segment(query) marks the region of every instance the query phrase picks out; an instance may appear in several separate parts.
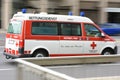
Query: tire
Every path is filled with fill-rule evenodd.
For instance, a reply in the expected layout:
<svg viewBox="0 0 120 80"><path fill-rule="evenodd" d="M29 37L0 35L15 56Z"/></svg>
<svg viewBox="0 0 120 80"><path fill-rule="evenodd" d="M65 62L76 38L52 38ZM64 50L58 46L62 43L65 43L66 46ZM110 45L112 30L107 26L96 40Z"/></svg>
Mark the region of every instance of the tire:
<svg viewBox="0 0 120 80"><path fill-rule="evenodd" d="M47 57L47 52L43 50L38 50L34 52L33 57Z"/></svg>
<svg viewBox="0 0 120 80"><path fill-rule="evenodd" d="M6 55L6 59L10 59L11 57Z"/></svg>
<svg viewBox="0 0 120 80"><path fill-rule="evenodd" d="M113 50L111 49L105 49L102 53L102 55L110 55L114 54Z"/></svg>

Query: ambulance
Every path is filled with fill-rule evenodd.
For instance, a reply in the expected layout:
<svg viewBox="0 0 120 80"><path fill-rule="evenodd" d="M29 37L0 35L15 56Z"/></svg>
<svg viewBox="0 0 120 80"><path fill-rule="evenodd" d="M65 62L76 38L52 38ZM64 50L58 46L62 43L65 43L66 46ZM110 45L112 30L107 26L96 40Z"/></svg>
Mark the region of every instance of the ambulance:
<svg viewBox="0 0 120 80"><path fill-rule="evenodd" d="M10 21L6 35L6 39L4 52L3 53L7 59L12 58L31 57L43 57L66 56L83 56L102 55L110 55L117 54L117 46L115 40L106 34L90 19L84 16L64 15L50 14L44 13L46 12L36 13L25 13L19 12L15 14L14 15Z"/></svg>

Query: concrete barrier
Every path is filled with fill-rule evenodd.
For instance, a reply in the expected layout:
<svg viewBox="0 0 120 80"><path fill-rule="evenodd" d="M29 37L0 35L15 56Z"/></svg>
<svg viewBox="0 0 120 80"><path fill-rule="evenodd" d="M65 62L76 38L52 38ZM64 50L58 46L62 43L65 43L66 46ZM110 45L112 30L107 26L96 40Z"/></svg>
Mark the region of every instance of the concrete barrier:
<svg viewBox="0 0 120 80"><path fill-rule="evenodd" d="M98 63L113 62L119 62L120 60L120 55L101 55L97 56L78 56L64 57L51 57L37 58L29 58L27 59L28 58L22 59L27 61L35 64L44 66L45 65L62 65L71 64L71 65L75 64L79 64L94 63Z"/></svg>
<svg viewBox="0 0 120 80"><path fill-rule="evenodd" d="M120 55L110 55L104 56L100 55L102 56L86 56L70 57L54 57L50 58L52 57L38 58L29 58L19 59L15 59L16 62L18 62L18 75L17 79L20 80L120 80L120 76L103 77L87 78L80 78L80 79L72 77L62 73L54 71L50 69L43 67L47 65L47 66L50 65L48 66L57 65L70 65L91 63L98 63L119 62L120 60Z"/></svg>
<svg viewBox="0 0 120 80"><path fill-rule="evenodd" d="M90 78L81 78L78 80L120 80L120 76L113 76L111 77L102 77Z"/></svg>

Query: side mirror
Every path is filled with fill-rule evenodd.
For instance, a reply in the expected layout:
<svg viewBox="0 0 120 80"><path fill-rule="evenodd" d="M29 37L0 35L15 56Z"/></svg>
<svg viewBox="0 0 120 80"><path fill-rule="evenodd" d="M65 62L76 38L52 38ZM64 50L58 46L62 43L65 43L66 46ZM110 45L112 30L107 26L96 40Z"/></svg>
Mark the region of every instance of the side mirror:
<svg viewBox="0 0 120 80"><path fill-rule="evenodd" d="M105 38L105 34L103 33L101 33L101 37L104 38Z"/></svg>

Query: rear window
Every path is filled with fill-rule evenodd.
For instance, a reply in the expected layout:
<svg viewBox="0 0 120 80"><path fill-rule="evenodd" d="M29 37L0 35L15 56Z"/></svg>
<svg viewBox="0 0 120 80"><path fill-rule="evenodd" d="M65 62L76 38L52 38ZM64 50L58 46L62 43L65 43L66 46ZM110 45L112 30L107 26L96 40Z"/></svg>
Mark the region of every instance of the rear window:
<svg viewBox="0 0 120 80"><path fill-rule="evenodd" d="M22 23L21 21L11 21L9 24L7 33L18 34L20 34L21 33Z"/></svg>

